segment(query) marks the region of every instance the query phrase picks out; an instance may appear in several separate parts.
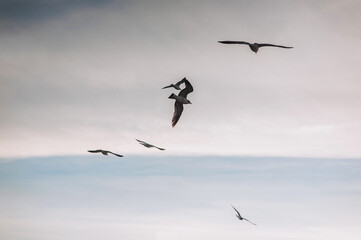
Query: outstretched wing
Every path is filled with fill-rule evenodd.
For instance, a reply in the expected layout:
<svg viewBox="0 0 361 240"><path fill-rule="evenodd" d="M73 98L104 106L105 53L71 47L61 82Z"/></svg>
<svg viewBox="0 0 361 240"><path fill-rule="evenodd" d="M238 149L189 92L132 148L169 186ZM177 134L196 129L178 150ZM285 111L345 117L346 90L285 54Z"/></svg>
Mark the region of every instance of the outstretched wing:
<svg viewBox="0 0 361 240"><path fill-rule="evenodd" d="M189 93L193 92L193 88L190 82L185 78L184 77L185 88L182 90L180 92L178 96L180 96L186 98ZM182 109L183 111L183 106Z"/></svg>
<svg viewBox="0 0 361 240"><path fill-rule="evenodd" d="M236 208L232 205L231 205L234 210L236 211L238 216L237 216L241 221L242 218L240 214Z"/></svg>
<svg viewBox="0 0 361 240"><path fill-rule="evenodd" d="M100 149L96 150L88 150L88 152L93 153L98 153L103 151Z"/></svg>
<svg viewBox="0 0 361 240"><path fill-rule="evenodd" d="M250 43L243 41L218 41L219 43L228 44L245 44L250 45Z"/></svg>
<svg viewBox="0 0 361 240"><path fill-rule="evenodd" d="M154 146L146 142L136 139L140 144L148 148L153 147L154 147Z"/></svg>
<svg viewBox="0 0 361 240"><path fill-rule="evenodd" d="M156 148L163 151L166 150L164 148L160 148L156 146L153 146Z"/></svg>
<svg viewBox="0 0 361 240"><path fill-rule="evenodd" d="M275 47L286 48L289 49L294 47L290 47L279 45L270 44L264 43L258 44L259 47Z"/></svg>
<svg viewBox="0 0 361 240"><path fill-rule="evenodd" d="M163 89L170 88L172 87L176 89L176 90L180 90L180 85L186 80L185 76L183 79L179 81L175 84L171 84L162 88Z"/></svg>
<svg viewBox="0 0 361 240"><path fill-rule="evenodd" d="M139 143L143 145L148 143L145 142L137 139L136 139Z"/></svg>
<svg viewBox="0 0 361 240"><path fill-rule="evenodd" d="M188 80L184 77L182 80L178 81L175 85L178 87L180 87L181 84L185 82L185 80Z"/></svg>
<svg viewBox="0 0 361 240"><path fill-rule="evenodd" d="M166 86L161 89L164 89L169 88L174 86L172 84L167 86Z"/></svg>
<svg viewBox="0 0 361 240"><path fill-rule="evenodd" d="M242 219L245 220L249 222L254 225L256 225L256 224L252 222L245 218Z"/></svg>
<svg viewBox="0 0 361 240"><path fill-rule="evenodd" d="M123 155L121 155L108 151L108 153L110 153L114 155L119 157L123 157Z"/></svg>
<svg viewBox="0 0 361 240"><path fill-rule="evenodd" d="M172 121L172 127L174 127L177 123L178 122L183 111L183 104L177 101L176 100L174 107L174 111ZM184 90L185 89L181 90L184 91Z"/></svg>

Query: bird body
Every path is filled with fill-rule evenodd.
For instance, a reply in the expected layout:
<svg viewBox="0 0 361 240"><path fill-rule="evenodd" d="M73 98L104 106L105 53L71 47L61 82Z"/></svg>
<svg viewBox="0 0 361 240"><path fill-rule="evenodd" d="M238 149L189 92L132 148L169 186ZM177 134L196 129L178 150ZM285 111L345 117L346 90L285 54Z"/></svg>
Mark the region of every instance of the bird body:
<svg viewBox="0 0 361 240"><path fill-rule="evenodd" d="M152 148L153 147L163 151L166 149L162 148L156 146L140 140L136 139L140 144L148 148Z"/></svg>
<svg viewBox="0 0 361 240"><path fill-rule="evenodd" d="M173 93L169 96L170 99L174 99L179 102L183 104L191 104L191 102L187 99L181 96L178 96Z"/></svg>
<svg viewBox="0 0 361 240"><path fill-rule="evenodd" d="M181 90L179 94L177 95L176 96L173 92L169 97L171 99L175 99L174 111L172 119L172 127L174 127L177 123L178 122L183 111L183 105L186 104L191 104L191 102L187 99L187 95L192 92L193 92L193 88L189 81L185 78L184 78L180 81L183 81L185 84L185 88Z"/></svg>
<svg viewBox="0 0 361 240"><path fill-rule="evenodd" d="M236 208L232 205L231 204L232 207L236 212L237 213L236 216L239 220L245 220L249 222L254 225L256 225L256 224L252 222L247 219L242 217Z"/></svg>
<svg viewBox="0 0 361 240"><path fill-rule="evenodd" d="M104 155L108 155L108 152L103 150L101 150L101 153Z"/></svg>
<svg viewBox="0 0 361 240"><path fill-rule="evenodd" d="M88 152L93 153L102 153L104 155L108 156L109 153L119 157L123 157L123 155L121 155L114 153L110 151L99 149L97 150L88 150Z"/></svg>
<svg viewBox="0 0 361 240"><path fill-rule="evenodd" d="M257 53L259 49L259 45L256 43L252 44L249 45L249 46L252 51L256 53Z"/></svg>
<svg viewBox="0 0 361 240"><path fill-rule="evenodd" d="M145 143L139 143L148 148L151 148L152 146L152 145ZM138 139L138 141L139 141L139 140Z"/></svg>
<svg viewBox="0 0 361 240"><path fill-rule="evenodd" d="M289 49L294 47L290 47L279 45L270 44L264 43L251 43L243 41L218 41L219 43L226 44L243 44L248 45L253 52L257 53L260 47L274 47L285 48Z"/></svg>

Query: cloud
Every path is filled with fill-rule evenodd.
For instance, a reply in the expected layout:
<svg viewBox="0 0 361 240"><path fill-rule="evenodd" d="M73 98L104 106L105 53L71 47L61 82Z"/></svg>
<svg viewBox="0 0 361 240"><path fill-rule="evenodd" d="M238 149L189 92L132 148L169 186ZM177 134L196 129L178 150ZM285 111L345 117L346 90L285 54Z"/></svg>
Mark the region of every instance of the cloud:
<svg viewBox="0 0 361 240"><path fill-rule="evenodd" d="M281 156L339 156L358 157L360 153L357 143L360 139L359 89L359 35L344 34L344 25L348 20L340 21L338 25L329 24L329 19L336 15L348 18L342 9L338 11L332 7L335 2L297 3L250 1L221 3L196 1L172 2L165 1L107 2L100 7L80 1L75 3L56 1L44 5L53 7L60 3L62 13L58 15L49 10L49 16L33 21L29 18L27 27L11 31L3 30L0 38L1 44L1 106L3 113L0 119L2 135L0 141L2 145L1 156L82 154L87 148L94 147L112 148L129 154L150 152L142 149L133 140L139 138L166 147L171 154L266 155ZM173 110L173 102L167 99L172 90L160 90L164 86L186 76L193 83L195 91L189 97L193 104L186 107L179 124L173 129L169 126ZM238 39L250 41L262 41L293 45L293 50L263 48L256 56L246 46L223 46L217 40ZM6 16L20 26L22 19L17 14ZM352 46L352 51L345 51L345 42ZM44 6L39 2L35 2L36 6ZM23 11L29 11L30 7L24 7Z"/></svg>
<svg viewBox="0 0 361 240"><path fill-rule="evenodd" d="M80 9L94 7L92 8L105 6L114 1L110 0L103 1L95 0L90 1L82 0L77 0L73 1L67 0L33 0L29 1L19 0L11 1L13 0L0 0L0 11L1 21L13 21L17 23L34 23L48 20L54 18L62 17L68 12L72 11L76 11Z"/></svg>

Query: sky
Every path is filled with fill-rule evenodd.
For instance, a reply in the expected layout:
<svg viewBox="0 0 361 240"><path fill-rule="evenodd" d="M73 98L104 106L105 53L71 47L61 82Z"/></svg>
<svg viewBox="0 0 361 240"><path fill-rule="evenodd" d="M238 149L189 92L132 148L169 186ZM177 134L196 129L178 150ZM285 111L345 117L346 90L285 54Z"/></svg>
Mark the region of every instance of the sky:
<svg viewBox="0 0 361 240"><path fill-rule="evenodd" d="M284 240L288 239L301 240L332 240L341 239L358 240L361 233L361 162L354 159L242 157L225 157L205 156L199 157L163 156L131 156L126 158L90 156L28 158L0 163L0 239L75 239L107 239L156 240L203 239L214 240L219 239ZM244 217L257 224L256 226L246 222L239 222L231 205L235 206Z"/></svg>
<svg viewBox="0 0 361 240"><path fill-rule="evenodd" d="M0 53L1 105L2 115L0 121L0 156L6 158L21 156L82 155L87 148L109 148L127 154L148 153L136 144L135 137L164 147L173 155L191 154L195 155L212 154L226 155L332 157L361 157L360 92L361 87L359 63L361 59L359 1L146 1L40 1L0 1ZM160 90L166 85L176 82L187 76L195 90L188 96L192 104L186 107L176 128L170 128L174 102L167 97L176 89ZM263 42L293 46L293 49L262 48L256 55L246 46L219 45L218 40L242 40L252 42Z"/></svg>
<svg viewBox="0 0 361 240"><path fill-rule="evenodd" d="M357 0L300 1L278 0L200 1L132 0L92 0L0 0L0 239L127 239L131 240L236 239L308 239L312 240L355 239L360 236L361 196L361 80L361 15L361 2ZM192 105L187 105L176 127L171 127L174 101L168 98L176 89L160 89L184 77L192 83L194 91L187 96ZM294 49L261 48L256 55L246 45L220 45L219 40L234 40L285 45ZM124 158L88 154L87 149L106 149L122 154ZM258 226L237 221L231 203ZM162 151L144 148L134 139L140 139L166 149Z"/></svg>

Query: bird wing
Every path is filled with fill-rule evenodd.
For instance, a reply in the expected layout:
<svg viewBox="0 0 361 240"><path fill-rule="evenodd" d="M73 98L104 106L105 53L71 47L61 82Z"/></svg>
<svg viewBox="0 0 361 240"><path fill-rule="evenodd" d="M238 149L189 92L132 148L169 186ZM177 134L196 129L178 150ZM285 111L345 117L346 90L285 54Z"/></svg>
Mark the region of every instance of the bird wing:
<svg viewBox="0 0 361 240"><path fill-rule="evenodd" d="M267 47L265 46L274 47L286 48L289 49L294 47L290 47L279 45L270 44L264 43L258 44L259 47Z"/></svg>
<svg viewBox="0 0 361 240"><path fill-rule="evenodd" d="M174 111L172 121L172 127L174 127L177 123L180 118L181 115L183 111L183 104L178 102L179 101L176 101L174 107ZM184 90L183 88L182 92Z"/></svg>
<svg viewBox="0 0 361 240"><path fill-rule="evenodd" d="M114 155L119 157L123 157L123 155L121 155L114 153L110 151L107 152L110 153Z"/></svg>
<svg viewBox="0 0 361 240"><path fill-rule="evenodd" d="M185 88L181 90L178 96L180 96L186 98L189 93L193 92L193 88L190 82L185 78L184 77Z"/></svg>
<svg viewBox="0 0 361 240"><path fill-rule="evenodd" d="M188 80L184 77L182 80L178 81L175 85L179 87L180 87L181 84L185 82L185 80Z"/></svg>
<svg viewBox="0 0 361 240"><path fill-rule="evenodd" d="M140 144L148 148L153 147L154 147L154 146L146 142L136 139Z"/></svg>
<svg viewBox="0 0 361 240"><path fill-rule="evenodd" d="M148 143L145 142L137 139L136 139L139 143L143 145Z"/></svg>
<svg viewBox="0 0 361 240"><path fill-rule="evenodd" d="M179 81L175 84L171 84L162 88L163 89L170 88L172 87L176 89L176 90L180 90L180 85L186 80L185 76L183 79Z"/></svg>
<svg viewBox="0 0 361 240"><path fill-rule="evenodd" d="M242 218L240 214L236 208L232 205L231 205L233 209L237 212L238 216L237 216L241 221Z"/></svg>
<svg viewBox="0 0 361 240"><path fill-rule="evenodd" d="M166 86L161 89L164 89L169 88L174 86L171 85L173 84Z"/></svg>
<svg viewBox="0 0 361 240"><path fill-rule="evenodd" d="M164 148L160 148L156 146L153 146L156 148L163 151L166 150Z"/></svg>
<svg viewBox="0 0 361 240"><path fill-rule="evenodd" d="M103 151L100 149L96 150L88 150L88 152L93 153L98 153Z"/></svg>
<svg viewBox="0 0 361 240"><path fill-rule="evenodd" d="M245 44L250 45L250 43L243 41L218 41L219 43L228 44Z"/></svg>
<svg viewBox="0 0 361 240"><path fill-rule="evenodd" d="M256 224L252 222L245 218L242 219L245 220L249 222L254 225L256 225Z"/></svg>

